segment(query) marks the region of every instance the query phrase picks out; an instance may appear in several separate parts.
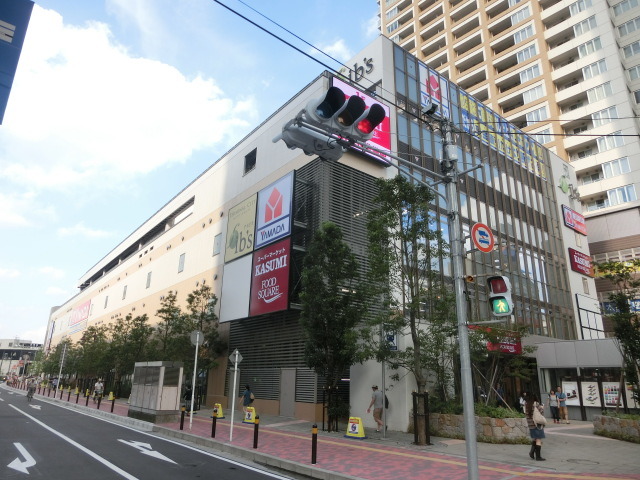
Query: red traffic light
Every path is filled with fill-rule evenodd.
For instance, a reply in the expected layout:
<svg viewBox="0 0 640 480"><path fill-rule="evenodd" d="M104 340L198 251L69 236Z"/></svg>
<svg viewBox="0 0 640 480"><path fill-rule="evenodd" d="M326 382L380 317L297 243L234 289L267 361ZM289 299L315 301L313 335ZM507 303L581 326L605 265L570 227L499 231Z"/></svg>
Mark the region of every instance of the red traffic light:
<svg viewBox="0 0 640 480"><path fill-rule="evenodd" d="M379 124L385 119L386 115L384 108L378 104L373 104L368 110L365 118L359 121L356 127L358 131L364 135L368 135L372 133Z"/></svg>
<svg viewBox="0 0 640 480"><path fill-rule="evenodd" d="M500 276L492 277L487 279L487 284L491 294L495 294L502 293L506 293L510 290L510 286L507 283L507 278Z"/></svg>

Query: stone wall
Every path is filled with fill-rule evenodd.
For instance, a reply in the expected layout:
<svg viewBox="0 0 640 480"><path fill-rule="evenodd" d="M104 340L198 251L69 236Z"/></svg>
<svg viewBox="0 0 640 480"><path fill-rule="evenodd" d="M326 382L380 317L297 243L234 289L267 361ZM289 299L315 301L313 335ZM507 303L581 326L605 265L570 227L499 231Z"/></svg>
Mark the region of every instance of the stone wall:
<svg viewBox="0 0 640 480"><path fill-rule="evenodd" d="M637 442L640 442L640 420L623 419L607 416L595 416L593 421L594 429L594 433L606 436L612 436L618 438L623 438L627 437Z"/></svg>
<svg viewBox="0 0 640 480"><path fill-rule="evenodd" d="M525 418L506 418L502 419L476 416L476 431L479 439L485 438L500 443L518 442L529 439L529 430ZM462 415L442 414L430 413L430 425L431 431L448 438L464 438L464 423Z"/></svg>

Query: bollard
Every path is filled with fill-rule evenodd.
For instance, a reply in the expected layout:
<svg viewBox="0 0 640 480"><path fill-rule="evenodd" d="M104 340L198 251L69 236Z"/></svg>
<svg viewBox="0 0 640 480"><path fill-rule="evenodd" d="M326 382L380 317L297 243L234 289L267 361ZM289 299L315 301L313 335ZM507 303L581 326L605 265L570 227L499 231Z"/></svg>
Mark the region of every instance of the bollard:
<svg viewBox="0 0 640 480"><path fill-rule="evenodd" d="M97 404L97 408L99 411L101 401L102 395L98 395Z"/></svg>
<svg viewBox="0 0 640 480"><path fill-rule="evenodd" d="M39 396L42 387L40 384L38 387L38 392L37 392Z"/></svg>
<svg viewBox="0 0 640 480"><path fill-rule="evenodd" d="M183 430L184 424L185 411L185 407L181 407L181 413L180 426L180 430Z"/></svg>
<svg viewBox="0 0 640 480"><path fill-rule="evenodd" d="M68 395L67 402L71 401L70 400L71 390L69 387L68 391Z"/></svg>
<svg viewBox="0 0 640 480"><path fill-rule="evenodd" d="M62 399L62 398L64 391L62 386L60 389L60 399Z"/></svg>
<svg viewBox="0 0 640 480"><path fill-rule="evenodd" d="M255 415L254 435L253 444L253 448L256 449L258 448L258 441L259 421L259 415Z"/></svg>
<svg viewBox="0 0 640 480"><path fill-rule="evenodd" d="M215 412L212 417L212 423L211 438L215 438L216 432L217 416L216 418Z"/></svg>
<svg viewBox="0 0 640 480"><path fill-rule="evenodd" d="M115 402L115 398L114 396L111 400L111 407L110 412L113 413L114 409Z"/></svg>
<svg viewBox="0 0 640 480"><path fill-rule="evenodd" d="M78 404L79 398L79 391L80 390L76 389L76 402L74 403Z"/></svg>
<svg viewBox="0 0 640 480"><path fill-rule="evenodd" d="M90 396L89 398L88 394L86 397L86 401L85 406L88 406Z"/></svg>
<svg viewBox="0 0 640 480"><path fill-rule="evenodd" d="M311 464L316 464L317 462L317 442L318 428L316 424L313 424L312 429L312 449Z"/></svg>
<svg viewBox="0 0 640 480"><path fill-rule="evenodd" d="M47 394L47 397L49 397L51 392L51 387L49 386Z"/></svg>

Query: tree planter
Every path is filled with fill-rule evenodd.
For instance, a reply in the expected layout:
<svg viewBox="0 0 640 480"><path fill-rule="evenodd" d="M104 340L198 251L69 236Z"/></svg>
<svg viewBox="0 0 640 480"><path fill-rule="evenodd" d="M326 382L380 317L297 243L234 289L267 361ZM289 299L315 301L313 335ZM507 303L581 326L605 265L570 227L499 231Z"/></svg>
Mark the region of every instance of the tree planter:
<svg viewBox="0 0 640 480"><path fill-rule="evenodd" d="M481 417L475 416L476 424L477 440L489 443L526 443L530 442L529 431L525 418L501 418ZM462 415L444 414L430 413L430 428L433 435L451 438L464 438L464 423Z"/></svg>
<svg viewBox="0 0 640 480"><path fill-rule="evenodd" d="M634 419L623 419L604 415L602 416L595 416L593 422L595 434L627 441L638 443L640 443L640 420Z"/></svg>

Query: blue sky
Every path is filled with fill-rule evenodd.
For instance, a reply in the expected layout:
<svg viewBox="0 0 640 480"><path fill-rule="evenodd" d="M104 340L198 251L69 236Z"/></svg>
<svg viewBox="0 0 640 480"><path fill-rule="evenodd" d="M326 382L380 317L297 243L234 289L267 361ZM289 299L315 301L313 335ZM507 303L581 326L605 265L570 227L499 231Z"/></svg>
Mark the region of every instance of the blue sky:
<svg viewBox="0 0 640 480"><path fill-rule="evenodd" d="M320 65L273 38L211 0L41 0L36 2L0 134L0 290L0 337L43 342L50 309L75 295L79 278L130 233L251 130L325 69ZM341 61L346 61L378 35L376 0L242 0L250 6ZM221 0L225 4L280 35L310 54L313 50L252 11L239 0ZM323 57L323 61L337 69L340 65Z"/></svg>

